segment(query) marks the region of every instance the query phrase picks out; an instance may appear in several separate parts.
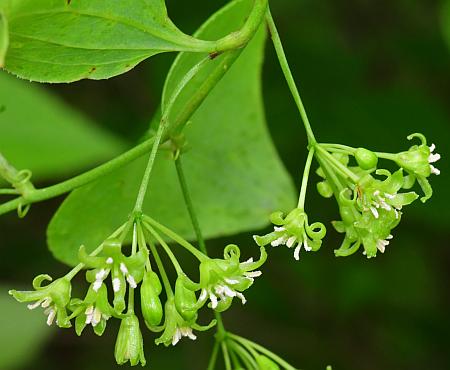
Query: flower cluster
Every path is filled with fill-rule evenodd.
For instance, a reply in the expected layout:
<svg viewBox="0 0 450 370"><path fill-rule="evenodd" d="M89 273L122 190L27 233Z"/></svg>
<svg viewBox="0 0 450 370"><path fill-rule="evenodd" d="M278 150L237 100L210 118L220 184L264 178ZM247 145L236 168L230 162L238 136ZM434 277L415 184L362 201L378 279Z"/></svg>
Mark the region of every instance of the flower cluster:
<svg viewBox="0 0 450 370"><path fill-rule="evenodd" d="M407 151L394 154L374 152L364 148L357 149L334 144L318 144L317 156L320 166L318 173L323 179L318 188L320 194L326 197L335 196L342 220L333 222L333 225L338 232L345 234L344 240L340 248L335 251L336 256L347 256L353 254L362 246L364 250L363 254L370 258L375 257L378 252L384 253L393 237L393 230L400 222L403 213L404 207L414 202L419 196L415 191L409 191L417 180L425 195L420 199L424 202L432 196L432 190L427 177L440 172L432 164L440 159L440 155L435 153L435 145L427 146L425 137L421 134L408 135L409 140L418 137L421 141L421 145L414 145ZM379 168L379 158L391 161L399 167L394 173L384 168ZM355 158L356 166L350 166L351 156Z"/></svg>
<svg viewBox="0 0 450 370"><path fill-rule="evenodd" d="M270 245L274 247L285 245L289 248L294 248L294 258L299 261L299 254L302 246L306 252L319 250L326 232L325 226L320 221L309 225L307 215L304 210L304 203L311 162L313 155L320 164L316 174L323 179L317 184L318 193L326 198L335 197L338 204L341 220L332 223L337 232L345 234L343 243L335 252L336 256L347 256L353 254L362 246L364 254L369 258L375 257L378 252L384 253L393 237L393 230L400 222L404 207L414 202L419 196L415 191L409 191L417 181L423 192L422 202L426 202L433 194L428 179L431 175L439 175L440 171L433 165L441 158L435 151L435 145L428 146L425 136L417 133L408 136L409 141L415 138L420 139L420 144L411 146L409 150L397 153L374 152L365 148L354 148L337 144L323 144L315 143L311 145L300 193L299 205L284 217L282 212L276 212L271 215L270 219L274 227L273 231L263 236L254 236L255 242L260 246ZM392 174L387 168L380 168L380 159L389 161L398 167Z"/></svg>
<svg viewBox="0 0 450 370"><path fill-rule="evenodd" d="M240 249L235 245L228 245L224 251L224 258L210 258L173 232L149 217L139 214L123 225L93 253L88 253L83 245L78 254L80 264L63 277L54 281L47 275L40 275L33 280L34 291L10 291L10 294L20 302L29 302L29 309L43 308L50 326L54 321L59 327L68 328L74 323L76 333L80 335L89 324L97 335L103 335L108 319L115 318L121 321L115 349L115 357L118 364L146 365L140 323L134 303L134 293L139 290L141 305L140 310L144 322L148 329L154 332L162 332L161 336L155 340L155 344L175 345L184 337L195 340L196 336L195 331L206 331L216 324L215 320L204 326L197 323L199 311L209 299L209 308L221 312L229 308L235 296L245 303L244 291L250 287L261 272L256 270L265 262L267 256L263 247L259 261L248 260L240 263ZM166 237L171 238L194 255L199 261L200 278L198 283L191 280L183 271L172 250L165 241ZM72 298L71 280L82 269L86 270L86 280L90 284L84 299ZM174 291L158 250L164 250L168 255L178 275ZM131 234L131 250L127 253L125 249L128 234ZM165 289L166 303L162 302L161 295ZM113 296L110 302L108 284ZM152 268L152 263L156 263L157 271ZM46 280L51 282L47 285L41 285Z"/></svg>

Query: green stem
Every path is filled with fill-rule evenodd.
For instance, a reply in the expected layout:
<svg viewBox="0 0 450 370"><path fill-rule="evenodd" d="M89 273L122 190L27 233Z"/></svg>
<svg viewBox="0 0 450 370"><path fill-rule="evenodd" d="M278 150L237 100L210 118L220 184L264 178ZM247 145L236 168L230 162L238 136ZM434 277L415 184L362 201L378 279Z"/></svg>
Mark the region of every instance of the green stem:
<svg viewBox="0 0 450 370"><path fill-rule="evenodd" d="M282 70L290 90L301 116L307 135L309 144L317 143L307 115L306 110L303 103L296 84L289 66L279 34L271 14L270 10L269 8L266 14L266 19L270 33L271 38L280 64Z"/></svg>
<svg viewBox="0 0 450 370"><path fill-rule="evenodd" d="M228 354L228 349L227 345L225 341L224 340L221 344L221 346L223 354L225 365L225 369L228 370L232 370L229 353Z"/></svg>
<svg viewBox="0 0 450 370"><path fill-rule="evenodd" d="M183 275L184 275L184 273L178 261L168 245L167 244L162 238L150 225L146 224L145 225L147 229L153 236L156 240L162 246L166 253L169 257L176 271L178 276Z"/></svg>
<svg viewBox="0 0 450 370"><path fill-rule="evenodd" d="M330 162L336 170L338 170L344 178L348 178L350 179L355 183L359 182L359 177L351 171L334 157L325 149L319 144L317 146L316 144L317 151L323 154L324 158Z"/></svg>
<svg viewBox="0 0 450 370"><path fill-rule="evenodd" d="M141 184L134 209L134 213L137 214L142 212L143 203L146 195L151 174L159 147L165 130L169 124L169 116L176 100L186 86L198 73L207 62L211 60L209 56L207 56L191 68L176 87L172 94L167 106L163 106L163 112L159 127L155 137L155 142L152 148L149 159Z"/></svg>
<svg viewBox="0 0 450 370"><path fill-rule="evenodd" d="M302 179L302 183L300 192L298 204L298 208L304 209L308 182L311 166L314 155L315 149L313 145L309 151L305 166L303 175Z"/></svg>
<svg viewBox="0 0 450 370"><path fill-rule="evenodd" d="M182 165L181 156L178 157L175 162L178 178L183 195L186 207L188 211L194 231L196 235L197 240L199 244L199 247L202 252L207 255L207 251L206 246L196 214L193 205L189 190Z"/></svg>
<svg viewBox="0 0 450 370"><path fill-rule="evenodd" d="M40 189L35 189L28 192L24 195L1 205L0 206L0 215L15 210L20 204L25 205L50 199L66 193L91 182L110 173L115 170L120 168L147 153L153 145L154 137L152 137L119 156L91 170L55 185Z"/></svg>
<svg viewBox="0 0 450 370"><path fill-rule="evenodd" d="M217 360L220 344L218 341L215 341L213 349L211 355L208 365L207 370L214 370Z"/></svg>
<svg viewBox="0 0 450 370"><path fill-rule="evenodd" d="M255 360L243 346L237 342L233 341L229 341L229 344L232 349L239 355L240 359L244 362L248 369L249 370L258 370L258 366Z"/></svg>
<svg viewBox="0 0 450 370"><path fill-rule="evenodd" d="M206 261L208 257L183 238L174 232L163 225L159 223L150 217L144 214L143 218L144 222L146 222L158 229L167 236L190 252L192 254L201 262Z"/></svg>
<svg viewBox="0 0 450 370"><path fill-rule="evenodd" d="M138 241L137 236L137 224L133 222L133 227L132 246L131 255L135 255L137 251L137 245ZM134 293L135 289L129 287L128 308L128 314L130 314L134 313L134 297L135 299Z"/></svg>
<svg viewBox="0 0 450 370"><path fill-rule="evenodd" d="M199 243L200 250L204 253L204 255L208 256L206 245L203 237L196 213L192 201L190 194L189 188L185 177L180 155L175 161L178 178L185 202L186 207L188 211L197 239ZM214 313L217 323L217 333L216 340L217 342L222 341L225 337L227 332L224 326L221 313L214 311Z"/></svg>
<svg viewBox="0 0 450 370"><path fill-rule="evenodd" d="M268 0L254 0L254 4L253 8L251 12L247 18L246 22L242 28L238 31L232 33L217 41L216 52L220 53L225 51L238 49L244 47L252 38L259 28L263 20L265 15L268 8Z"/></svg>
<svg viewBox="0 0 450 370"><path fill-rule="evenodd" d="M174 296L172 288L163 264L161 260L157 250L154 244L150 239L148 242L152 253L156 263L161 276L166 293L168 300L173 298Z"/></svg>
<svg viewBox="0 0 450 370"><path fill-rule="evenodd" d="M280 357L267 349L266 348L247 339L241 337L237 335L229 333L229 336L246 347L248 346L253 348L276 362L287 370L298 370L292 366Z"/></svg>

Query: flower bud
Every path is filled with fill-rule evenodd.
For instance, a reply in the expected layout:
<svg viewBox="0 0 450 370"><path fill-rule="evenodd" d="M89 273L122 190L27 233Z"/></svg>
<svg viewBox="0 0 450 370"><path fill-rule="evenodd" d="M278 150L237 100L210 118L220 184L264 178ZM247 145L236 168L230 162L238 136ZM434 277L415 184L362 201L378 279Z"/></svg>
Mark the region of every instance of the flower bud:
<svg viewBox="0 0 450 370"><path fill-rule="evenodd" d="M325 198L331 198L333 195L333 191L331 187L327 181L324 181L317 183L317 190L320 195Z"/></svg>
<svg viewBox="0 0 450 370"><path fill-rule="evenodd" d="M151 270L144 275L143 282L141 286L141 308L144 319L147 325L152 326L156 326L160 324L163 316L163 310L161 302L159 295L161 294L162 288L160 281L156 273Z"/></svg>
<svg viewBox="0 0 450 370"><path fill-rule="evenodd" d="M378 158L376 154L373 152L367 149L363 148L358 148L355 153L355 158L357 162L359 167L364 170L368 170L372 169L376 167L378 162Z"/></svg>
<svg viewBox="0 0 450 370"><path fill-rule="evenodd" d="M194 291L188 289L185 285L182 277L179 277L176 282L175 287L175 305L178 312L183 318L184 320L188 321L195 320L198 311L197 304L197 299Z"/></svg>
<svg viewBox="0 0 450 370"><path fill-rule="evenodd" d="M122 319L116 343L115 348L115 357L117 364L122 365L129 361L132 367L140 362L143 367L146 363L143 347L143 340L139 325L139 319L133 314L131 314Z"/></svg>

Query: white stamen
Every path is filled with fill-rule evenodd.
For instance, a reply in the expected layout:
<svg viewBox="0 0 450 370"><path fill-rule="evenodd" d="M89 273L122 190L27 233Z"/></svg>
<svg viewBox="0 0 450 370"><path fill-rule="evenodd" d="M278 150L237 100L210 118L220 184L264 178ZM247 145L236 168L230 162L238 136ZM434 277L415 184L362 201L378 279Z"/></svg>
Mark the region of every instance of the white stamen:
<svg viewBox="0 0 450 370"><path fill-rule="evenodd" d="M180 340L182 336L181 332L177 327L177 329L172 339L172 345L175 346Z"/></svg>
<svg viewBox="0 0 450 370"><path fill-rule="evenodd" d="M441 159L441 155L437 153L433 154L430 154L428 158L428 162L431 163L433 163L439 161Z"/></svg>
<svg viewBox="0 0 450 370"><path fill-rule="evenodd" d="M121 286L121 282L119 278L114 278L112 281L113 286L113 290L114 292L118 292L120 290Z"/></svg>
<svg viewBox="0 0 450 370"><path fill-rule="evenodd" d="M107 273L108 272L104 269L101 269L101 270L97 272L95 276L96 280L102 280L106 277Z"/></svg>
<svg viewBox="0 0 450 370"><path fill-rule="evenodd" d="M126 278L131 288L135 289L137 286L136 282L133 276L132 275L128 275L127 278Z"/></svg>
<svg viewBox="0 0 450 370"><path fill-rule="evenodd" d="M430 147L429 146L430 152L434 152L434 151L436 147L434 143L432 143Z"/></svg>
<svg viewBox="0 0 450 370"><path fill-rule="evenodd" d="M243 305L245 305L247 301L245 297L242 293L238 292L236 292L236 297L240 299Z"/></svg>
<svg viewBox="0 0 450 370"><path fill-rule="evenodd" d="M85 311L86 319L86 324L91 324L91 323L93 319L94 308L93 306L89 306Z"/></svg>
<svg viewBox="0 0 450 370"><path fill-rule="evenodd" d="M372 207L370 207L370 210L375 218L377 219L379 218L379 214L376 208Z"/></svg>
<svg viewBox="0 0 450 370"><path fill-rule="evenodd" d="M51 326L56 316L56 310L54 309L50 309L49 313L48 311L47 325L50 326Z"/></svg>
<svg viewBox="0 0 450 370"><path fill-rule="evenodd" d="M28 304L27 307L27 308L31 310L35 309L41 305L42 301L36 301L36 302L32 304Z"/></svg>
<svg viewBox="0 0 450 370"><path fill-rule="evenodd" d="M396 198L394 197L396 196L388 193L384 193L385 197L392 200L392 199Z"/></svg>
<svg viewBox="0 0 450 370"><path fill-rule="evenodd" d="M379 192L381 191L378 190L374 191L373 195L376 196L377 196L381 193Z"/></svg>
<svg viewBox="0 0 450 370"><path fill-rule="evenodd" d="M254 262L254 260L252 256L251 258L250 258L244 262L242 263L246 264L249 264Z"/></svg>
<svg viewBox="0 0 450 370"><path fill-rule="evenodd" d="M299 244L295 249L294 252L294 256L295 260L299 261L297 260L299 260L301 247L303 245Z"/></svg>
<svg viewBox="0 0 450 370"><path fill-rule="evenodd" d="M308 241L309 240L305 238L304 243L303 241L305 251L309 252L310 251L313 249L309 246Z"/></svg>
<svg viewBox="0 0 450 370"><path fill-rule="evenodd" d="M103 283L103 281L101 280L96 280L93 285L93 289L95 292L99 292L98 291L102 285Z"/></svg>
<svg viewBox="0 0 450 370"><path fill-rule="evenodd" d="M432 173L436 175L440 175L440 170L436 168L432 165L430 165L431 170L431 174Z"/></svg>
<svg viewBox="0 0 450 370"><path fill-rule="evenodd" d="M211 308L213 309L217 308L218 304L218 301L216 296L212 293L211 292L209 296L211 303Z"/></svg>
<svg viewBox="0 0 450 370"><path fill-rule="evenodd" d="M262 275L262 272L258 270L256 271L248 272L244 273L245 276L249 278L254 278L258 277Z"/></svg>
<svg viewBox="0 0 450 370"><path fill-rule="evenodd" d="M120 269L123 274L128 274L128 270L125 264L124 263L120 263Z"/></svg>
<svg viewBox="0 0 450 370"><path fill-rule="evenodd" d="M200 302L201 301L204 301L206 298L208 293L206 289L202 289L201 293L199 297Z"/></svg>
<svg viewBox="0 0 450 370"><path fill-rule="evenodd" d="M285 236L283 236L271 242L271 246L276 247L282 245L286 243L287 239Z"/></svg>
<svg viewBox="0 0 450 370"><path fill-rule="evenodd" d="M187 327L183 328L180 328L180 333L181 331L182 336L190 338L192 340L196 340L197 338L193 333L191 328Z"/></svg>
<svg viewBox="0 0 450 370"><path fill-rule="evenodd" d="M234 279L224 278L226 279L224 279L227 284L234 285L239 283L239 281Z"/></svg>
<svg viewBox="0 0 450 370"><path fill-rule="evenodd" d="M292 248L294 245L296 241L296 237L294 236L292 236L287 240L286 245L288 248Z"/></svg>
<svg viewBox="0 0 450 370"><path fill-rule="evenodd" d="M399 214L397 210L397 209L394 208L395 216L397 220L399 218Z"/></svg>
<svg viewBox="0 0 450 370"><path fill-rule="evenodd" d="M275 226L274 229L274 231L278 232L287 230L283 227L279 227Z"/></svg>
<svg viewBox="0 0 450 370"><path fill-rule="evenodd" d="M388 240L389 240L393 239L393 235L389 234L391 235L387 235L389 236L385 238Z"/></svg>
<svg viewBox="0 0 450 370"><path fill-rule="evenodd" d="M95 309L92 316L92 325L93 327L97 326L100 322L102 318L102 312L97 308L95 308Z"/></svg>
<svg viewBox="0 0 450 370"><path fill-rule="evenodd" d="M113 264L114 261L112 257L108 257L110 258L107 258L106 263L109 264Z"/></svg>
<svg viewBox="0 0 450 370"><path fill-rule="evenodd" d="M48 308L50 305L52 301L51 298L47 298L41 303L41 307L44 308Z"/></svg>

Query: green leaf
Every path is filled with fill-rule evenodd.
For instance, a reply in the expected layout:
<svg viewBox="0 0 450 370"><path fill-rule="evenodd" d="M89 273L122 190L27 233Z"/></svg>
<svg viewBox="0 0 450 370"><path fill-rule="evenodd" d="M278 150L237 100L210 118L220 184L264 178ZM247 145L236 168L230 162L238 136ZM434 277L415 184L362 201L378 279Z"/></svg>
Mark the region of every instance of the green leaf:
<svg viewBox="0 0 450 370"><path fill-rule="evenodd" d="M281 209L288 210L295 205L294 188L288 175L283 166L271 141L265 122L261 92L261 73L264 49L265 33L262 29L193 116L186 130L187 139L191 150L182 156L187 180L203 232L207 238L229 235L266 226L270 212ZM50 249L59 260L71 264L76 263L78 247L83 243L90 251L125 220L133 207L147 158L143 158L96 182L74 191L65 201L55 215L48 228L48 240ZM143 210L190 240L194 237L177 179L173 161L167 153L160 151L150 182L149 192ZM233 2L211 18L203 28L201 35L234 28L248 13L251 0Z"/></svg>
<svg viewBox="0 0 450 370"><path fill-rule="evenodd" d="M164 0L135 0L131 1L115 0L39 0L0 0L0 8L8 18L10 43L6 58L5 68L20 77L41 82L70 82L82 79L104 79L121 74L131 69L143 60L159 53L173 51L213 51L215 43L198 40L182 32L169 20ZM0 36L4 37L6 30L0 29Z"/></svg>
<svg viewBox="0 0 450 370"><path fill-rule="evenodd" d="M6 18L1 10L0 11L0 68L4 67L5 58L9 43L9 38L7 21Z"/></svg>
<svg viewBox="0 0 450 370"><path fill-rule="evenodd" d="M0 152L18 169L29 168L33 173L33 179L40 179L66 175L91 165L96 162L103 161L110 158L123 150L125 146L120 140L96 126L86 118L68 107L40 86L23 81L0 71L0 105L4 110L0 115Z"/></svg>
<svg viewBox="0 0 450 370"><path fill-rule="evenodd" d="M24 305L17 302L7 294L7 289L0 285L0 317L2 317L2 330L0 330L0 348L3 348L0 352L0 369L13 369L22 367L31 361L45 343L51 332L45 323L45 315L41 312L30 312Z"/></svg>

